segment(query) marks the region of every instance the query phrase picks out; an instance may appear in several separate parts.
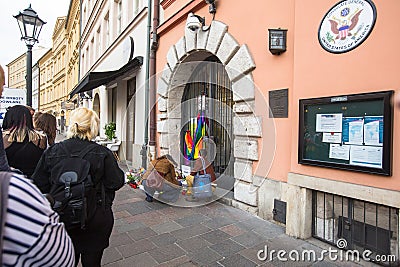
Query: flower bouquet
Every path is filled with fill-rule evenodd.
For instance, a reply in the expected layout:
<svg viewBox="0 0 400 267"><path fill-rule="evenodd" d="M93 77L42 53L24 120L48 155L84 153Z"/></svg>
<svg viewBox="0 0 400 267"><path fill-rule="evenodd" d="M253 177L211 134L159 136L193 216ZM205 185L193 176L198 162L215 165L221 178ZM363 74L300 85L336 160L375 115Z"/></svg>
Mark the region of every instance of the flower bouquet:
<svg viewBox="0 0 400 267"><path fill-rule="evenodd" d="M144 168L140 168L140 169L133 170L129 170L126 174L127 184L131 187L135 189L137 189L141 182L143 176L145 172L145 170Z"/></svg>

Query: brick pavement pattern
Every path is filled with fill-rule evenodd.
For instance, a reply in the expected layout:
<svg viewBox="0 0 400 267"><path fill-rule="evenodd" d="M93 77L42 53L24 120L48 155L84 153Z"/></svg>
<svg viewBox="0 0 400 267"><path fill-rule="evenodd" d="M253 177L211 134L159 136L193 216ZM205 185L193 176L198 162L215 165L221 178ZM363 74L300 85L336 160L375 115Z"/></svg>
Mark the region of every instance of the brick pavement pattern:
<svg viewBox="0 0 400 267"><path fill-rule="evenodd" d="M323 249L327 249L328 245L312 239L305 241L289 237L284 232L284 228L271 222L263 220L246 212L218 202L214 202L205 206L186 208L174 207L155 201L151 203L144 201L144 193L138 189L133 189L126 185L117 192L113 208L115 219L115 223L109 247L105 250L101 266L114 267L135 266L180 266L184 267L191 266L330 266L376 266L366 262L357 263L353 262L333 262L328 259L321 261L292 262L294 261L281 262L276 257L269 261L261 261L257 259L257 252L267 246L269 251L282 249L288 251L295 249L300 252L306 249L313 249L317 254Z"/></svg>

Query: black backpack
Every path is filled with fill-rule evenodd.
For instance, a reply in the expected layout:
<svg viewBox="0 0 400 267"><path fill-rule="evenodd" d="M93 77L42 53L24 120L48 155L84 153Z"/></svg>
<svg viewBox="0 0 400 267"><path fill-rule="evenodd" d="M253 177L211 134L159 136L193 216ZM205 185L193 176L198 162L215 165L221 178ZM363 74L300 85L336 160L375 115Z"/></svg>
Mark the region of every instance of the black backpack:
<svg viewBox="0 0 400 267"><path fill-rule="evenodd" d="M48 196L51 200L53 209L59 214L60 220L64 223L67 230L79 228L85 229L88 222L93 216L96 210L99 201L97 195L99 191L103 197L101 183L95 185L90 172L90 162L83 157L90 151L97 146L89 145L83 149L80 153L76 154L70 153L64 143L59 144L66 154L66 157L61 159L51 170L50 181L52 185Z"/></svg>

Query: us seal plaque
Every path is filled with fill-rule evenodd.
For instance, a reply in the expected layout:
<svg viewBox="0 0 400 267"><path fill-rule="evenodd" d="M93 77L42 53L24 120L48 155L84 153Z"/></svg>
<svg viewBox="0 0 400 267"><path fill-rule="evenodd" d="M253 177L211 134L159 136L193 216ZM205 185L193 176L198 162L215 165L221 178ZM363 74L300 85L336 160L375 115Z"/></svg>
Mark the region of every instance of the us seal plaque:
<svg viewBox="0 0 400 267"><path fill-rule="evenodd" d="M371 0L344 0L339 2L328 11L322 20L319 28L318 35L320 45L327 51L331 53L343 53L351 51L363 43L367 38L373 29L376 19L376 8L374 4Z"/></svg>

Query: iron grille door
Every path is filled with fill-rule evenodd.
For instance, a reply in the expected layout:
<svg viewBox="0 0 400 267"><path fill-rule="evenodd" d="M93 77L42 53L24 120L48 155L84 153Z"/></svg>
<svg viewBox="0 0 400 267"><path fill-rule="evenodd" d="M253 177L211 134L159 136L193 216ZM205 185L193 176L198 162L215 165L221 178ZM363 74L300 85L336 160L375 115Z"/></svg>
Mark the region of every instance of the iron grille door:
<svg viewBox="0 0 400 267"><path fill-rule="evenodd" d="M186 86L182 99L182 120L181 145L182 153L184 154L185 132L194 129L198 114L204 114L207 121L206 134L204 140L209 142L203 142L203 147L211 155L215 155L215 157L211 157L213 166L217 177L221 175L233 176L233 125L232 116L233 100L230 80L222 64L213 63L219 60L213 57L199 65L194 71L189 82Z"/></svg>

